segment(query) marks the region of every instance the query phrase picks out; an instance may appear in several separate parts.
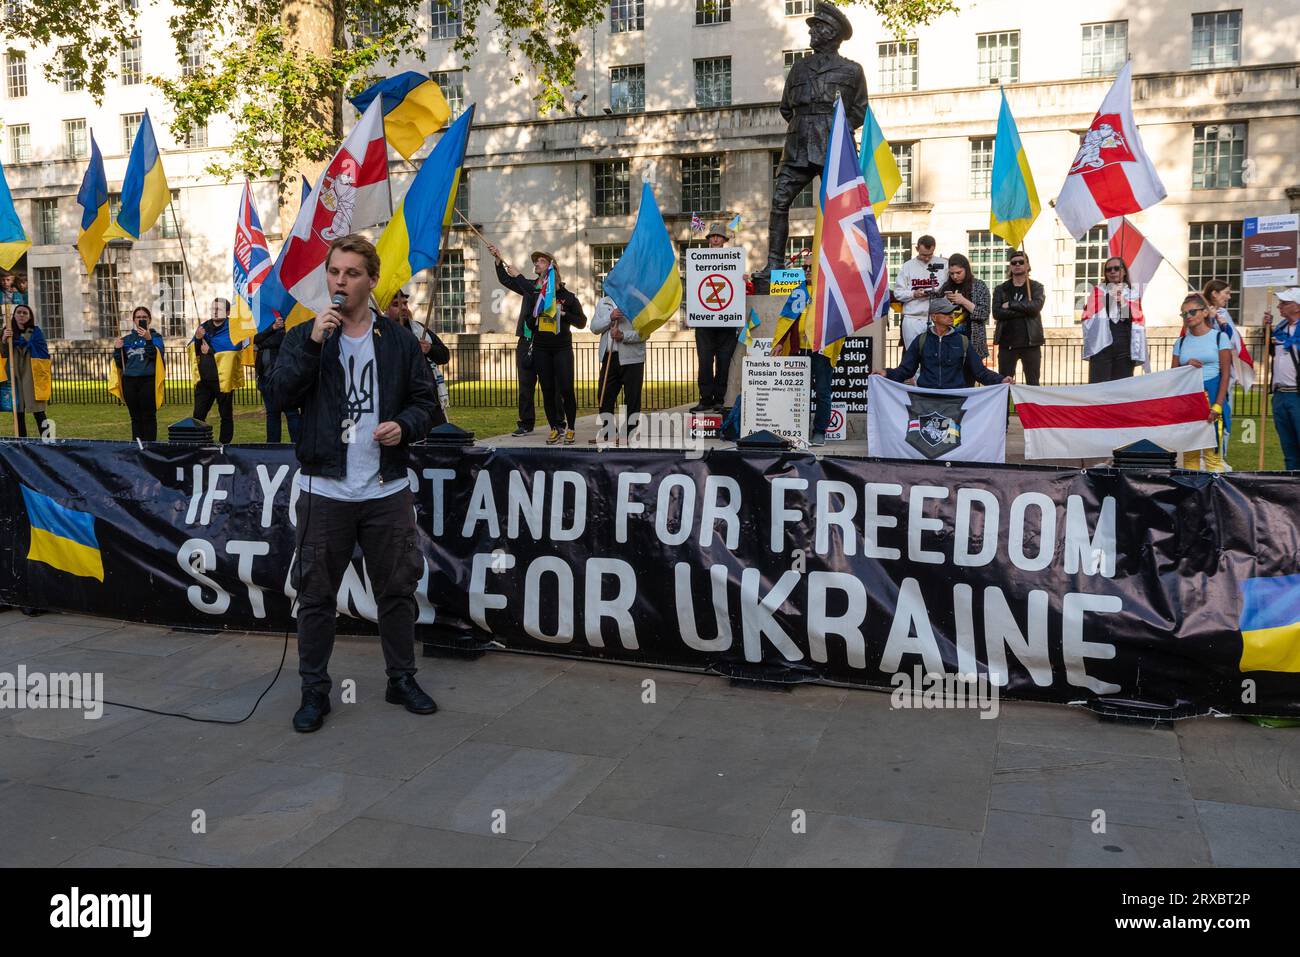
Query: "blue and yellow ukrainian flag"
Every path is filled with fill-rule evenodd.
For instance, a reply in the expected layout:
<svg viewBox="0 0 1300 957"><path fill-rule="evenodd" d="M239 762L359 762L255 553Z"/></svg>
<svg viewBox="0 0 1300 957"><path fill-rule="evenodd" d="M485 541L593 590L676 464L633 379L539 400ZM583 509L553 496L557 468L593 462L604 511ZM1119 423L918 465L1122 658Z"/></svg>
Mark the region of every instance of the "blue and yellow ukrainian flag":
<svg viewBox="0 0 1300 957"><path fill-rule="evenodd" d="M1001 237L1013 248L1021 248L1026 234L1041 211L1041 206L1027 158L1003 89L996 137L991 179L991 199L990 232Z"/></svg>
<svg viewBox="0 0 1300 957"><path fill-rule="evenodd" d="M1242 672L1266 671L1300 673L1300 575L1246 579L1241 585L1242 603L1240 622L1243 646L1240 668Z"/></svg>
<svg viewBox="0 0 1300 957"><path fill-rule="evenodd" d="M683 293L682 279L677 267L676 253L658 207L650 184L645 182L634 230L622 255L605 278L603 290L630 319L639 337L645 339L679 311Z"/></svg>
<svg viewBox="0 0 1300 957"><path fill-rule="evenodd" d="M426 158L376 245L381 261L381 274L373 294L381 309L386 309L394 294L415 275L438 265L445 230L451 225L474 109L472 105L441 137L431 154Z"/></svg>
<svg viewBox="0 0 1300 957"><path fill-rule="evenodd" d="M138 240L143 233L152 227L170 202L171 194L163 169L149 114L147 110L136 134L123 182L121 197L121 208L115 221L104 234L108 238L125 238Z"/></svg>
<svg viewBox="0 0 1300 957"><path fill-rule="evenodd" d="M228 322L216 333L206 335L203 341L209 345L218 370L219 388L222 393L230 392L237 388L243 379L241 352L246 348L246 341L241 341L238 345L232 342L230 336L230 323ZM187 348L190 356L192 383L197 384L200 380L198 357L195 346L199 341L192 338Z"/></svg>
<svg viewBox="0 0 1300 957"><path fill-rule="evenodd" d="M869 197L876 217L880 216L901 185L901 175L890 145L885 138L872 109L868 107L864 128L860 164L861 171L868 188Z"/></svg>
<svg viewBox="0 0 1300 957"><path fill-rule="evenodd" d="M0 268L7 270L12 268L32 244L19 219L2 167L0 167Z"/></svg>
<svg viewBox="0 0 1300 957"><path fill-rule="evenodd" d="M65 507L46 496L20 484L30 526L30 544L27 560L46 563L54 568L74 575L104 580L102 556L94 528L94 516Z"/></svg>
<svg viewBox="0 0 1300 957"><path fill-rule="evenodd" d="M33 385L33 399L37 402L47 402L51 399L52 381L52 365L47 341L39 327L33 327L30 338L25 340L14 336L14 351L26 350L29 358ZM8 382L8 355L0 352L0 382Z"/></svg>
<svg viewBox="0 0 1300 957"><path fill-rule="evenodd" d="M77 196L77 201L82 209L77 245L88 274L92 273L106 242L105 234L110 224L109 192L102 156L92 132L90 138L90 160Z"/></svg>
<svg viewBox="0 0 1300 957"><path fill-rule="evenodd" d="M413 71L407 71L376 83L349 101L363 114L377 96L382 96L385 137L407 161L420 148L428 136L442 128L451 115L451 109L438 85L427 76Z"/></svg>

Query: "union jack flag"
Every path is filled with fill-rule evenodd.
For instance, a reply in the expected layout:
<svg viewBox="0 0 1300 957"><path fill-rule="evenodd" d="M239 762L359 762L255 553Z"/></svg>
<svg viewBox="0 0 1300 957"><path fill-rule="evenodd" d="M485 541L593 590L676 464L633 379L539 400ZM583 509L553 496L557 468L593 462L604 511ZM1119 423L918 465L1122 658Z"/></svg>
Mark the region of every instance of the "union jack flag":
<svg viewBox="0 0 1300 957"><path fill-rule="evenodd" d="M251 304L252 296L262 284L272 267L272 260L256 208L252 201L250 185L246 180L240 203L236 226L233 263L233 279L236 292L245 302Z"/></svg>
<svg viewBox="0 0 1300 957"><path fill-rule="evenodd" d="M842 103L838 98L823 177L812 255L813 275L809 284L812 294L808 340L812 351L819 352L881 316L888 307L888 281L884 245L876 221L867 186L859 168L857 153Z"/></svg>
<svg viewBox="0 0 1300 957"><path fill-rule="evenodd" d="M690 224L690 229L694 232L698 233L706 230L707 226L698 213L692 213Z"/></svg>

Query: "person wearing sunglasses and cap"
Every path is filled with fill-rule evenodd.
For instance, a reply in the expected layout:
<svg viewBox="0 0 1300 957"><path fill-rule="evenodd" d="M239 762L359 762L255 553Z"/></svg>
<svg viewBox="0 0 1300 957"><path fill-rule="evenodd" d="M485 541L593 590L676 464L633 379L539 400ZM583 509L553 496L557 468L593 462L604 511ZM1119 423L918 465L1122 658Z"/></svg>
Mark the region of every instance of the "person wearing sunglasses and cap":
<svg viewBox="0 0 1300 957"><path fill-rule="evenodd" d="M1201 370L1204 387L1211 404L1209 422L1215 427L1216 447L1184 453L1184 468L1221 473L1229 470L1223 457L1224 440L1231 427L1227 396L1230 381L1231 355L1231 338L1214 322L1214 313L1206 299L1200 293L1190 293L1183 299L1181 315L1186 333L1174 345L1172 367L1193 366Z"/></svg>
<svg viewBox="0 0 1300 957"><path fill-rule="evenodd" d="M1300 394L1297 390L1300 379L1300 288L1293 287L1277 292L1277 310L1280 316L1275 325L1273 312L1264 312L1263 321L1271 326L1272 359L1271 382L1273 416L1287 471L1300 471Z"/></svg>

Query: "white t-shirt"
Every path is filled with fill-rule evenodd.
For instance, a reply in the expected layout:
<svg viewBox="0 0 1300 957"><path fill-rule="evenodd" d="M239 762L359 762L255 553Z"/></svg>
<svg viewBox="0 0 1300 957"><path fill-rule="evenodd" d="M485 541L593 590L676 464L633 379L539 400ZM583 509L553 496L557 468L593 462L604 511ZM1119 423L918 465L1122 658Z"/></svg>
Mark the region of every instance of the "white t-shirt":
<svg viewBox="0 0 1300 957"><path fill-rule="evenodd" d="M350 441L346 441L346 477L338 479L300 474L298 480L300 489L332 499L349 501L375 499L393 494L408 488L407 476L388 482L380 482L380 446L372 434L380 423L377 367L372 333L368 329L360 338L353 338L341 333L339 358L344 370L345 399L344 417L351 420Z"/></svg>
<svg viewBox="0 0 1300 957"><path fill-rule="evenodd" d="M921 332L928 330L930 298L926 297L912 298L915 292L925 291L930 292L937 291L947 279L947 260L935 255L928 264L921 262L919 258L914 257L903 264L895 278L894 295L903 305L902 338L905 349Z"/></svg>

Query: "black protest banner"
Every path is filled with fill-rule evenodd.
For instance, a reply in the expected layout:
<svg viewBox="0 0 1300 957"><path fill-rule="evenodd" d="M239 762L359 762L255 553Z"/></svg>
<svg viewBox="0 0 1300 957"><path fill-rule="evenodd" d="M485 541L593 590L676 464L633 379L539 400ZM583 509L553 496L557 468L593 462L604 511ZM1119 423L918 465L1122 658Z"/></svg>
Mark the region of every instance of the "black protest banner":
<svg viewBox="0 0 1300 957"><path fill-rule="evenodd" d="M426 570L417 588L420 638L444 645L489 637L511 648L783 680L816 680L887 687L916 670L985 676L1013 696L1167 716L1206 713L1300 715L1300 642L1274 616L1261 624L1248 608L1255 587L1288 588L1298 572L1297 480L1284 475L1219 476L905 462L716 451L695 459L667 452L415 447L409 468ZM0 553L0 600L174 626L281 631L292 624L291 581L297 476L291 448L264 446L214 448L81 442L4 442L0 444L0 534L15 546ZM30 559L33 539L21 487L91 516L103 567L103 582ZM339 605L357 630L373 632L374 602L359 555L340 588Z"/></svg>

